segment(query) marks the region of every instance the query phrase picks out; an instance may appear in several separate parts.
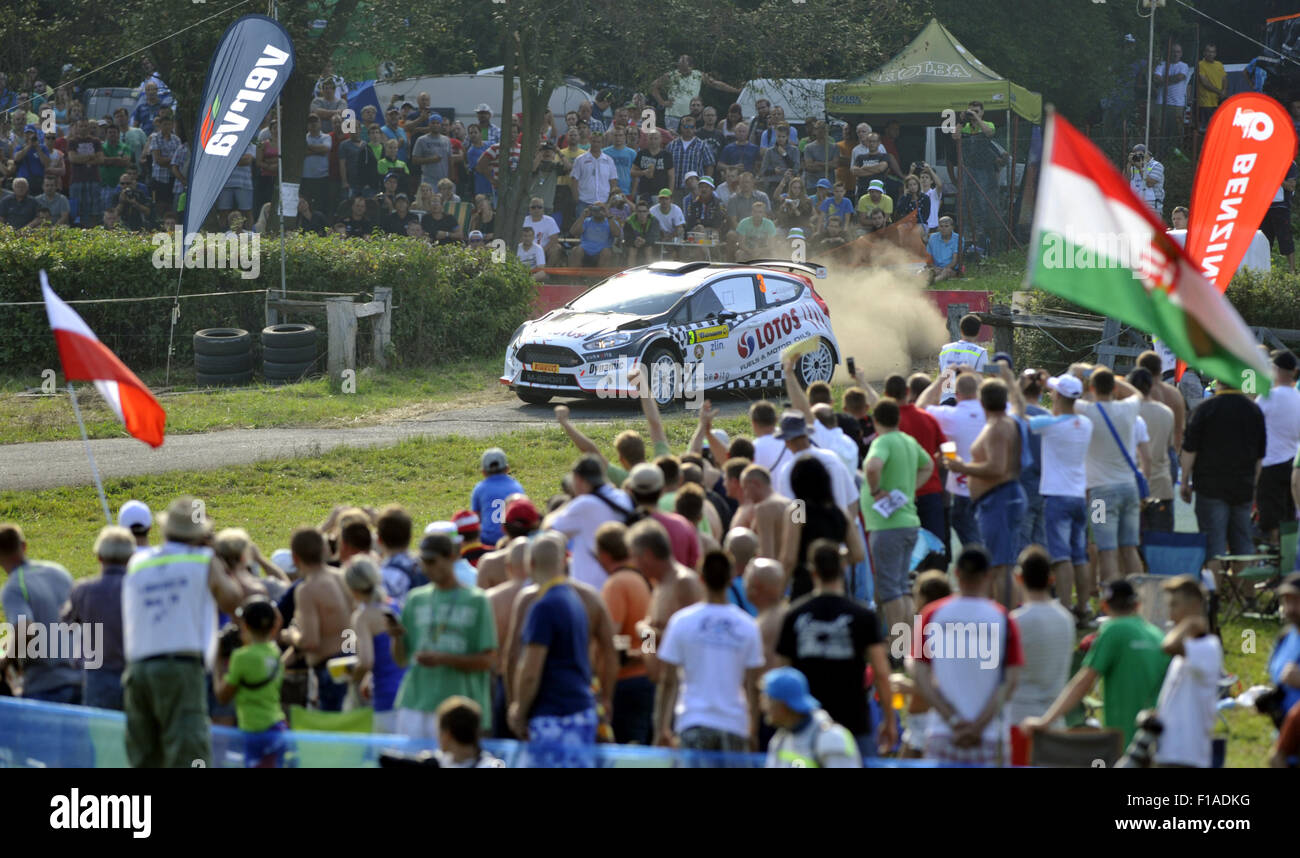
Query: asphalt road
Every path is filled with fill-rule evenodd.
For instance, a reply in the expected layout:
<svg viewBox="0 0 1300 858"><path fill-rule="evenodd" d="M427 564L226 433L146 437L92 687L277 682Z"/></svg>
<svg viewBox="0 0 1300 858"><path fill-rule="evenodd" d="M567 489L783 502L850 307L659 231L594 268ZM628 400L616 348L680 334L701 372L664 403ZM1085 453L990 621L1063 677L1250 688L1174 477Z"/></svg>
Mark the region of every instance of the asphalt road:
<svg viewBox="0 0 1300 858"><path fill-rule="evenodd" d="M199 434L167 436L163 446L155 450L131 438L91 440L91 448L103 480L172 471L202 470L272 459L315 456L339 446L362 447L381 446L416 437L441 437L455 435L471 438L484 438L508 432L533 431L555 424L551 406L527 406L513 397L499 404L438 411L384 424L353 428L296 428L231 430ZM93 480L81 440L0 445L0 490L34 490L91 484ZM573 421L594 423L641 419L641 412L634 402L601 400L555 400L569 404ZM745 412L749 400L721 396L713 403L728 416Z"/></svg>

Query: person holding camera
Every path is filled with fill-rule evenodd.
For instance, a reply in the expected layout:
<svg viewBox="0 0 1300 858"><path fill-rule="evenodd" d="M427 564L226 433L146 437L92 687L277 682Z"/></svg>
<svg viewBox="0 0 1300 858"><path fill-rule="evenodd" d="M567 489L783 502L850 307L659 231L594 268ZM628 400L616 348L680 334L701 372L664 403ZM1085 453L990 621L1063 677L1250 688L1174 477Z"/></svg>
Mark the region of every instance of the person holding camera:
<svg viewBox="0 0 1300 858"><path fill-rule="evenodd" d="M961 167L959 179L969 219L963 221L964 230L973 241L987 251L996 226L999 222L995 207L998 192L997 173L1003 159L994 142L995 125L985 120L983 102L971 101L961 116L963 125L953 131L953 138L961 147Z"/></svg>
<svg viewBox="0 0 1300 858"><path fill-rule="evenodd" d="M574 224L570 234L574 237L581 238L579 244L570 251L570 266L575 267L609 267L612 249L616 239L622 239L622 229L617 220L609 218L605 204L598 202L587 206L581 213L581 217Z"/></svg>
<svg viewBox="0 0 1300 858"><path fill-rule="evenodd" d="M1164 166L1151 155L1144 144L1139 143L1134 145L1130 155L1127 169L1130 186L1136 195L1150 206L1157 216L1161 216L1165 197L1164 178Z"/></svg>
<svg viewBox="0 0 1300 858"><path fill-rule="evenodd" d="M128 167L119 179L118 191L109 199L109 209L116 212L117 217L125 228L132 231L142 231L152 219L151 197L143 184L139 182L137 170ZM106 222L105 226L112 226Z"/></svg>

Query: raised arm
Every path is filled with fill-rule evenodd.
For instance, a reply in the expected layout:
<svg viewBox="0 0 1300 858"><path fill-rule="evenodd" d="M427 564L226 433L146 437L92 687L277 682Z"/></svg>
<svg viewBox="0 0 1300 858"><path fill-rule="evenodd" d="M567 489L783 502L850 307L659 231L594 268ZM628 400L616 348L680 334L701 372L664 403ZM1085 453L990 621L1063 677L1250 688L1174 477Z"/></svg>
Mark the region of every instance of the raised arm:
<svg viewBox="0 0 1300 858"><path fill-rule="evenodd" d="M1026 413L1026 403L1018 381L1011 371L1010 366L1005 360L997 361L1000 378L1006 383L1008 390L1009 410L1013 413L1023 417Z"/></svg>
<svg viewBox="0 0 1300 858"><path fill-rule="evenodd" d="M873 410L880 399L879 394L869 383L866 379L865 369L860 366L856 366L853 379L856 383L864 392L866 396L868 407Z"/></svg>
<svg viewBox="0 0 1300 858"><path fill-rule="evenodd" d="M955 375L954 369L950 368L944 370L922 393L916 400L916 407L921 409L938 404L941 392L945 383Z"/></svg>
<svg viewBox="0 0 1300 858"><path fill-rule="evenodd" d="M782 356L782 366L785 386L793 408L799 411L804 415L806 422L813 423L815 419L812 412L811 405L806 394L795 375L794 368L794 363L798 358L794 356Z"/></svg>
<svg viewBox="0 0 1300 858"><path fill-rule="evenodd" d="M578 430L569 420L570 411L568 406L558 405L554 410L557 422L580 452L587 454L593 454L605 461L604 456L594 442Z"/></svg>
<svg viewBox="0 0 1300 858"><path fill-rule="evenodd" d="M643 413L647 422L650 438L653 446L660 443L667 444L667 439L657 403L651 394L649 376L643 372L644 367L638 367L629 374L629 381L638 386Z"/></svg>

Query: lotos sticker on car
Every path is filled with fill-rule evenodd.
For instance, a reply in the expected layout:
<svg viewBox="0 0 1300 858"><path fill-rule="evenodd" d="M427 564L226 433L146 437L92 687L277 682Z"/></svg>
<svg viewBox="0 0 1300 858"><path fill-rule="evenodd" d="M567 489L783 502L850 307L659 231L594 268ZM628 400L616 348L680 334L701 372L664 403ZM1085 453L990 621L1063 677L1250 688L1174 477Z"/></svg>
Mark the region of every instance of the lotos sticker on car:
<svg viewBox="0 0 1300 858"><path fill-rule="evenodd" d="M797 311L786 311L779 316L764 324L739 335L737 346L739 356L743 359L759 351L773 346L781 337L788 336L803 326Z"/></svg>
<svg viewBox="0 0 1300 858"><path fill-rule="evenodd" d="M714 340L726 339L729 335L730 329L728 325L719 325L702 328L688 332L688 344L702 343Z"/></svg>

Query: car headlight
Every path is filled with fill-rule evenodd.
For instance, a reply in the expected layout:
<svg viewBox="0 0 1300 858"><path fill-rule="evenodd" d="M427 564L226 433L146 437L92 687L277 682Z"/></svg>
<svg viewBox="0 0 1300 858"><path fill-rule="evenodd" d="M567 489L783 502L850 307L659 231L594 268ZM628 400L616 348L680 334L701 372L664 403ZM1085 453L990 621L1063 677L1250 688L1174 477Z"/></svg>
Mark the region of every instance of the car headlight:
<svg viewBox="0 0 1300 858"><path fill-rule="evenodd" d="M583 347L584 351L594 351L614 348L626 344L631 341L631 335L627 333L617 333L602 336L596 339L590 340L583 343Z"/></svg>
<svg viewBox="0 0 1300 858"><path fill-rule="evenodd" d="M511 345L515 344L518 340L523 331L528 324L528 322L523 322L512 335L509 341Z"/></svg>

